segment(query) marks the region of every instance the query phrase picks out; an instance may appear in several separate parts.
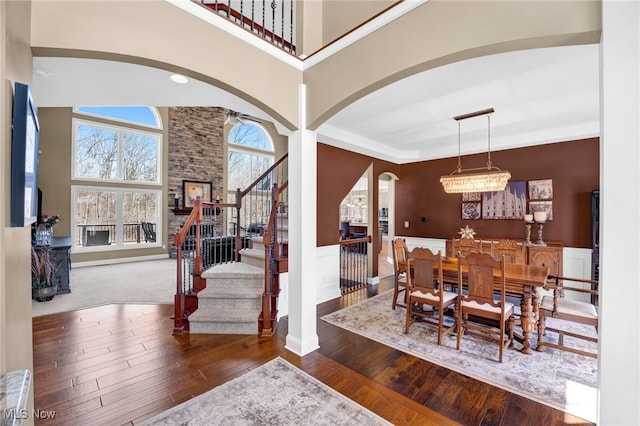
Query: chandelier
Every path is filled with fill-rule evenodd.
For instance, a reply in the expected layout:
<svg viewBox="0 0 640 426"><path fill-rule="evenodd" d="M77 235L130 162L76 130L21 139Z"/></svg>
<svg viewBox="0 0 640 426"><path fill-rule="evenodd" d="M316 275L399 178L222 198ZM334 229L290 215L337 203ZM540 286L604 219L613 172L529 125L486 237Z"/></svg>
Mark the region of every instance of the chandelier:
<svg viewBox="0 0 640 426"><path fill-rule="evenodd" d="M440 180L446 193L458 193L479 192L500 191L504 190L511 176L510 172L505 170L504 171L492 165L490 151L490 114L494 112L493 107L485 110L475 112L454 117L458 124L458 161L457 168L449 175L441 176ZM461 164L460 147L460 121L469 118L475 117L487 114L488 126L488 159L486 167L463 169Z"/></svg>

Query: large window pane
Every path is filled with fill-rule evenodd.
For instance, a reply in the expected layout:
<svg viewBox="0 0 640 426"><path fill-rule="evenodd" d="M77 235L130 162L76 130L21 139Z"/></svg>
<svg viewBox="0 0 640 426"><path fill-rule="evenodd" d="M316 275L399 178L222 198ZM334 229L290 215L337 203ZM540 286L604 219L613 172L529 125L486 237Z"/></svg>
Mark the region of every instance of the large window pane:
<svg viewBox="0 0 640 426"><path fill-rule="evenodd" d="M229 135L229 143L231 143L268 151L274 151L270 141L263 130L258 126L251 124L239 124L232 129Z"/></svg>
<svg viewBox="0 0 640 426"><path fill-rule="evenodd" d="M77 177L107 179L117 179L117 174L118 154L117 131L99 127L84 125L80 125L76 127L76 157L75 164Z"/></svg>
<svg viewBox="0 0 640 426"><path fill-rule="evenodd" d="M158 214L158 199L157 194L153 193L127 192L123 194L123 239L125 244L129 243L152 242L150 234L146 239L142 227L143 222L151 224L151 228L155 231Z"/></svg>
<svg viewBox="0 0 640 426"><path fill-rule="evenodd" d="M123 179L129 181L138 181L155 182L157 179L157 161L158 143L157 138L141 134L125 133L123 135Z"/></svg>
<svg viewBox="0 0 640 426"><path fill-rule="evenodd" d="M75 132L75 150L74 179L95 179L109 181L121 181L159 183L159 166L160 134L125 129L116 127L93 125L86 121L74 120Z"/></svg>
<svg viewBox="0 0 640 426"><path fill-rule="evenodd" d="M243 189L247 187L251 182L250 154L246 153L229 150L229 161L228 186L229 190L234 190L238 188Z"/></svg>
<svg viewBox="0 0 640 426"><path fill-rule="evenodd" d="M76 215L75 219L77 236L76 240L77 244L82 246L99 245L109 245L117 239L116 226L116 212L117 196L116 192L91 190L81 190L76 192ZM105 235L105 239L100 238Z"/></svg>
<svg viewBox="0 0 640 426"><path fill-rule="evenodd" d="M119 188L110 188L103 190L101 188L73 187L72 193L75 194L75 225L74 234L76 247L108 246L112 248L142 244L157 243L160 239L146 237L143 228L143 223L155 232L159 232L159 205L161 198L161 191L142 190L138 191Z"/></svg>

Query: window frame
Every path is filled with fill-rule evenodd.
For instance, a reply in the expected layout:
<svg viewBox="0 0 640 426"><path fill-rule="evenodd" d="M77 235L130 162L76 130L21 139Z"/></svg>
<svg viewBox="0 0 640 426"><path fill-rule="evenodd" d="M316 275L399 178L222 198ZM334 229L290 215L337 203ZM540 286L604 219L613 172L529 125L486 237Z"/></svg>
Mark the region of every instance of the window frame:
<svg viewBox="0 0 640 426"><path fill-rule="evenodd" d="M148 107L153 113L158 125L154 127L141 122L131 122L113 117L88 113L81 111L74 107L72 117L71 148L70 223L70 232L72 239L71 253L107 252L138 249L164 248L164 236L163 207L166 203L165 194L163 187L163 169L164 135L161 118L156 108ZM97 246L82 246L78 244L79 240L77 217L77 203L78 191L99 191L116 193L116 208L115 226L122 231L116 233L116 240L113 245ZM77 150L77 128L81 125L107 129L117 132L118 157L117 172L117 179L105 179L93 177L78 176L76 160ZM146 242L142 237L140 243L124 243L124 198L123 193L133 193L154 194L157 198L155 215L156 233L156 242ZM123 180L123 136L124 132L156 138L156 177L155 181Z"/></svg>
<svg viewBox="0 0 640 426"><path fill-rule="evenodd" d="M82 118L72 117L72 138L71 161L72 168L71 173L71 177L72 181L85 181L111 183L116 183L128 185L162 185L162 156L163 136L162 132L151 132L132 127L119 126L99 121L92 121ZM90 127L103 128L117 132L117 148L118 152L117 173L117 177L113 179L105 179L93 177L79 176L77 169L77 128L82 125ZM122 178L123 170L123 141L122 134L127 133L139 134L151 137L157 138L156 149L156 181L126 180Z"/></svg>
<svg viewBox="0 0 640 426"><path fill-rule="evenodd" d="M153 248L162 247L163 236L162 213L163 193L162 189L157 189L133 187L122 187L87 185L78 184L76 185L71 185L71 228L70 230L72 242L71 253L81 253L122 250ZM116 192L116 212L115 223L116 229L124 229L124 212L122 208L124 193L136 193L153 194L157 196L156 211L156 242L151 242L129 243L125 244L123 240L123 232L116 233L116 241L114 245L96 246L84 246L77 244L78 240L77 205L77 195L79 191Z"/></svg>
<svg viewBox="0 0 640 426"><path fill-rule="evenodd" d="M269 158L269 165L267 169L275 163L276 159L275 146L270 134L261 124L252 122L253 123L238 123L233 126L229 132L226 139L227 151L225 160L226 166L226 189L227 197L225 197L228 203L230 193L235 195L237 188L229 189L230 179L230 165L229 161L231 152L235 152L249 155L249 166L251 169L253 162L253 157L258 156ZM236 143L229 140L234 128L244 125L253 126L260 130L269 144L270 150L266 150L246 145ZM260 176L251 177L251 183Z"/></svg>

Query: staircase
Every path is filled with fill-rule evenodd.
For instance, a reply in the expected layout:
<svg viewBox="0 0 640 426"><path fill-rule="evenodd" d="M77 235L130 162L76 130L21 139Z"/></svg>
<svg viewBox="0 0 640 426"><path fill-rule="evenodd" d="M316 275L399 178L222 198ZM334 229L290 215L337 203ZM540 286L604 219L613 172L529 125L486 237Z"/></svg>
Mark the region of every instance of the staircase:
<svg viewBox="0 0 640 426"><path fill-rule="evenodd" d="M206 280L206 288L197 293L198 309L188 317L190 333L215 334L257 334L256 323L261 315L265 280L265 248L262 236L251 238L252 247L240 250L241 261L212 266L201 274L202 278ZM287 244L287 216L283 214L278 214L279 229L280 233L279 242Z"/></svg>
<svg viewBox="0 0 640 426"><path fill-rule="evenodd" d="M194 201L192 209L182 226L176 230L174 237L177 263L176 292L174 299L174 336L189 332L215 334L258 334L262 336L273 336L277 325L278 297L280 290L279 275L288 271L288 156L286 153L245 190L238 189L232 203L204 201L199 198ZM222 236L215 233L225 221L232 225L230 233L228 227L222 227ZM226 245L229 237L235 242L234 246ZM247 248L247 236L251 244Z"/></svg>

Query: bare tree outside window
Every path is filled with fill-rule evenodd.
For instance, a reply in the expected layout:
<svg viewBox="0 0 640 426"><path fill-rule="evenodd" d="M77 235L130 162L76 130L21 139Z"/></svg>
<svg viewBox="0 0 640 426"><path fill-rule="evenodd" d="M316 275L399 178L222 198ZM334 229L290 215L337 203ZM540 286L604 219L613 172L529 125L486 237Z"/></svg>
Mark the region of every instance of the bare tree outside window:
<svg viewBox="0 0 640 426"><path fill-rule="evenodd" d="M117 179L117 174L118 153L117 132L106 128L83 125L76 127L76 176L81 177L107 179Z"/></svg>
<svg viewBox="0 0 640 426"><path fill-rule="evenodd" d="M141 134L123 133L123 179L129 181L136 181L155 182L157 179L157 160L158 142L157 138Z"/></svg>
<svg viewBox="0 0 640 426"><path fill-rule="evenodd" d="M156 187L161 181L159 162L162 137L160 123L156 121L152 109L148 107L123 108L115 107L94 107L85 113L102 116L111 123L96 122L90 117L81 119L73 118L73 125L75 130L73 179L77 181L88 180L84 185L72 186L73 201L75 208L72 233L76 246L92 247L96 245L111 246L115 249L124 245L149 243L142 232L143 223L161 228L160 206L163 192ZM99 234L108 235L108 240L92 239ZM139 130L140 126L153 127L157 130ZM79 107L75 112L81 114L86 112ZM146 188L142 186L149 183L155 186ZM101 182L100 186L95 186L94 181ZM151 240L152 245L157 241Z"/></svg>

